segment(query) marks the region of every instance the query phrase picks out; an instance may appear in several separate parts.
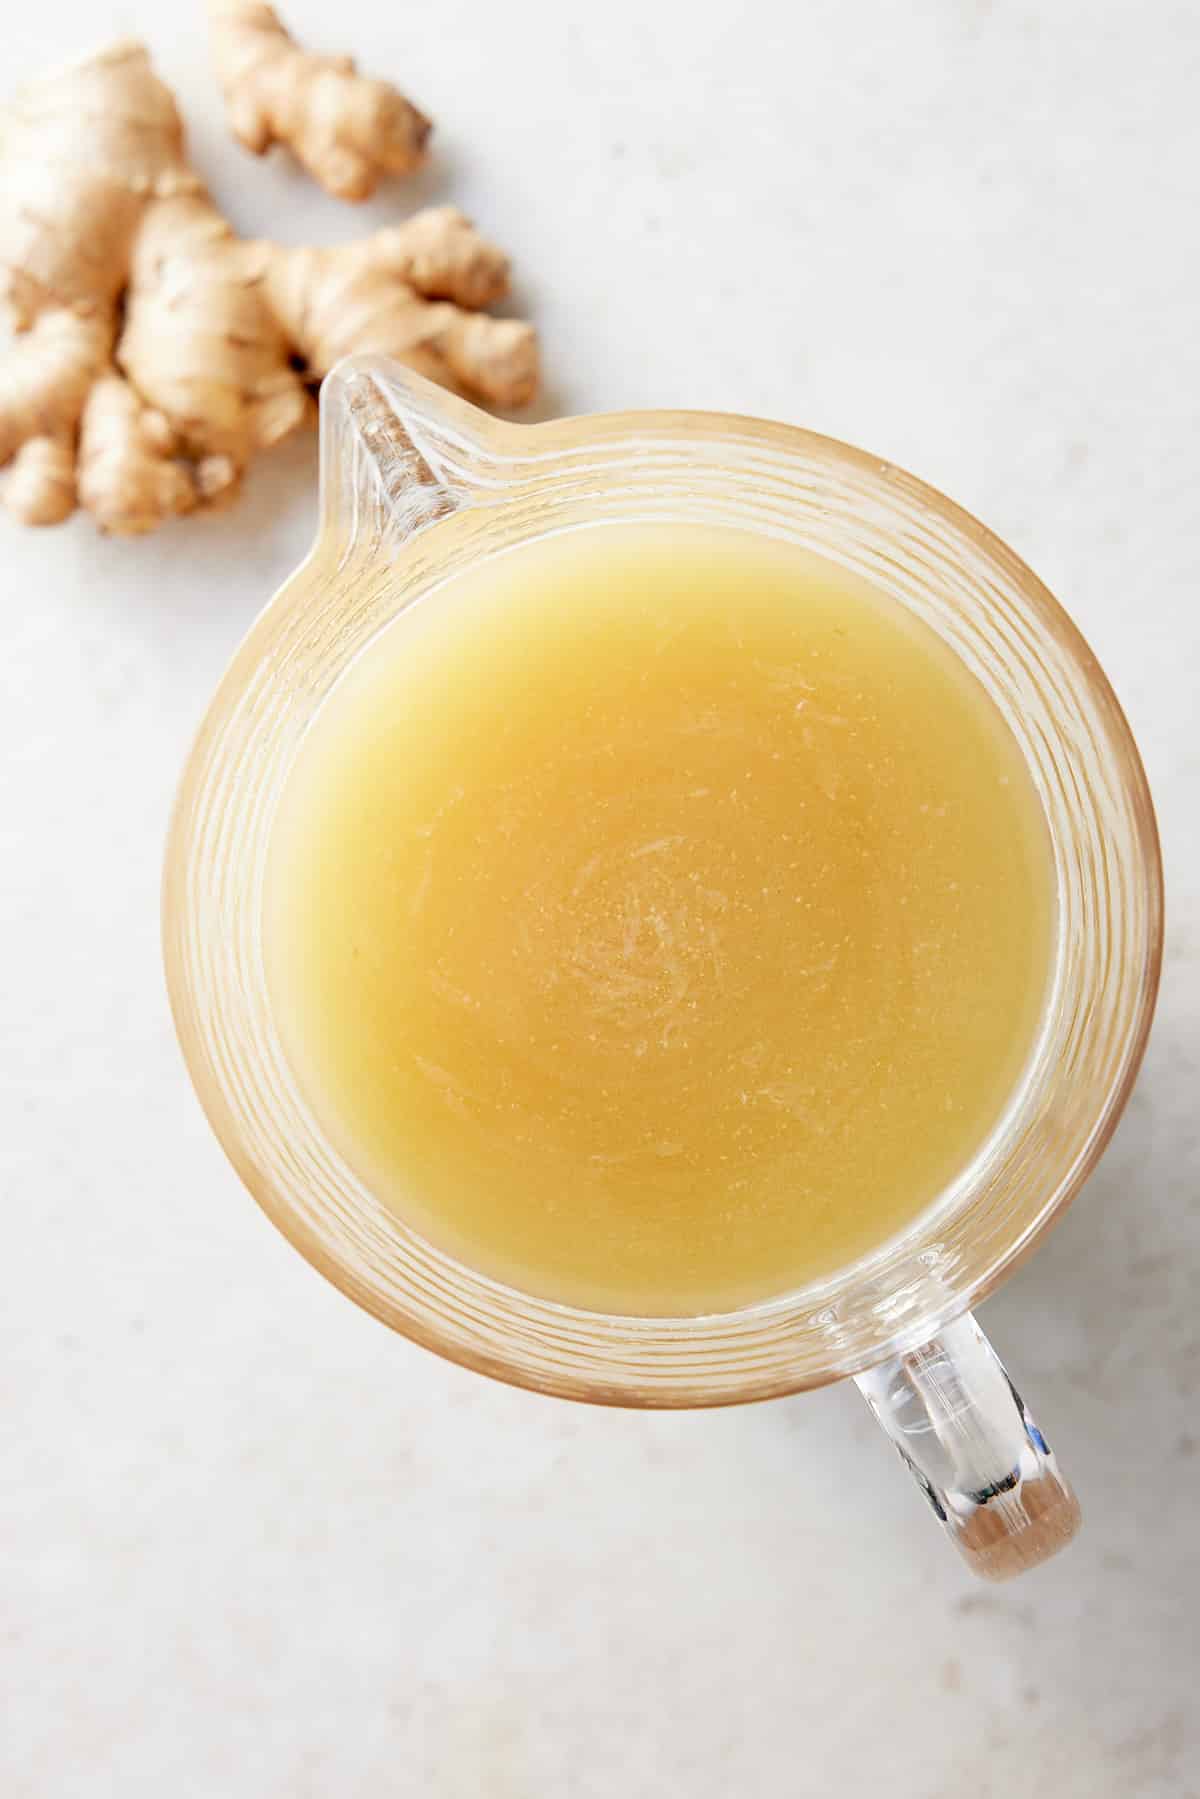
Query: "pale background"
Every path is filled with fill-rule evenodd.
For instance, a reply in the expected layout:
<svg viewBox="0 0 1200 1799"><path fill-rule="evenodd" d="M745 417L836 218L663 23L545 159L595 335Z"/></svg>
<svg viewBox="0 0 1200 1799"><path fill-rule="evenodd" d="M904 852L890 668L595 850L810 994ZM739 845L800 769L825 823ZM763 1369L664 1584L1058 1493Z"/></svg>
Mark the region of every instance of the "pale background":
<svg viewBox="0 0 1200 1799"><path fill-rule="evenodd" d="M145 35L185 105L197 158L239 227L299 240L341 239L428 196L454 196L512 250L546 349L550 411L683 404L779 415L862 443L944 487L1011 541L1067 603L1112 675L1145 754L1164 829L1171 925L1163 1000L1142 1083L1103 1167L1047 1247L984 1313L1083 1494L1087 1530L1065 1558L1006 1590L972 1585L851 1390L718 1414L642 1416L574 1408L487 1384L395 1339L314 1275L245 1197L202 1121L176 1054L159 968L156 886L171 787L209 689L246 624L309 544L315 509L312 447L292 445L260 467L238 512L133 545L100 541L84 522L38 537L0 521L0 827L2 1294L0 1309L0 1790L6 1799L380 1799L747 1799L759 1795L1178 1797L1200 1793L1197 1693L1200 1189L1195 1023L1200 997L1197 681L1200 676L1200 106L1200 15L1190 0L932 0L699 5L693 0L404 6L291 0L294 27L399 79L440 123L432 172L357 214L324 198L284 164L256 165L226 139L197 6L42 3L7 24L3 82L125 31Z"/></svg>

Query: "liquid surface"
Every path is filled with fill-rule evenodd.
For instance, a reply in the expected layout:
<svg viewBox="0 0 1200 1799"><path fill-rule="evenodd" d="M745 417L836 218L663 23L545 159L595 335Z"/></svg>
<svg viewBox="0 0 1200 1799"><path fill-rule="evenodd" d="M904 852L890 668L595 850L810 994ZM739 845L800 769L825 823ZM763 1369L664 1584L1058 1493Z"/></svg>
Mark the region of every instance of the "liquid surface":
<svg viewBox="0 0 1200 1799"><path fill-rule="evenodd" d="M288 781L271 844L265 923L268 977L286 1049L311 1104L347 1159L398 1215L459 1259L525 1290L584 1307L654 1315L724 1310L788 1290L849 1262L907 1225L981 1146L1017 1080L1034 1038L1052 950L1053 894L1049 839L1021 753L983 691L929 629L870 588L789 546L720 529L614 526L567 534L502 555L458 578L392 624L339 683L312 724Z"/></svg>

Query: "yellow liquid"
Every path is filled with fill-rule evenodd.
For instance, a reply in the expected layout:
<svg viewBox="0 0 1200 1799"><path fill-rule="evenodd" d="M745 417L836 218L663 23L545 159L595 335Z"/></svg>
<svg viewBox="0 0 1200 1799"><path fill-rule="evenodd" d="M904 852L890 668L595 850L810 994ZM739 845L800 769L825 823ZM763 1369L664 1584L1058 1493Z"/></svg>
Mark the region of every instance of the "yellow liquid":
<svg viewBox="0 0 1200 1799"><path fill-rule="evenodd" d="M396 1213L460 1260L525 1290L580 1306L649 1315L720 1311L783 1292L851 1261L905 1227L967 1163L997 1121L1031 1050L1053 951L1053 875L1045 822L1022 755L985 693L932 631L874 590L793 547L727 530L645 525L594 527L516 549L458 577L387 628L334 689L300 748L272 838L265 916L268 975L285 1045L309 1101L345 1156Z"/></svg>

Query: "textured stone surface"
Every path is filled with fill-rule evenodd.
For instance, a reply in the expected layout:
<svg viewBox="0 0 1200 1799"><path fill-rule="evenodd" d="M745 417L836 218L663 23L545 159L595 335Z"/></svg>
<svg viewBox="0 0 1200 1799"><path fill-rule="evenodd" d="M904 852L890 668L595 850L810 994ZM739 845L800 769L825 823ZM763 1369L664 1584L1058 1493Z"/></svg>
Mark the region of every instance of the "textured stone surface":
<svg viewBox="0 0 1200 1799"><path fill-rule="evenodd" d="M0 929L0 1178L5 1204L0 1322L0 1790L10 1799L108 1792L127 1798L716 1799L765 1793L1176 1799L1200 1791L1194 1648L1200 1363L1196 1021L1200 997L1195 688L1200 669L1200 333L1196 332L1199 15L1190 7L932 0L733 8L612 0L599 9L441 0L435 12L292 0L296 30L399 77L440 122L440 150L428 175L357 212L335 206L281 163L255 164L228 143L205 60L201 8L120 5L110 29L145 34L188 108L196 154L241 228L332 240L449 191L511 248L547 347L551 411L675 403L777 414L865 444L950 491L1014 543L1066 602L1110 671L1144 749L1164 828L1171 922L1163 1003L1142 1082L1110 1155L1052 1241L984 1312L1083 1496L1085 1532L1065 1557L1011 1589L971 1586L852 1391L716 1415L636 1416L575 1409L485 1384L393 1338L312 1274L246 1199L205 1128L176 1057L159 970L156 889L171 784L206 696L240 632L306 547L314 516L312 448L293 445L262 466L224 524L185 523L140 546L100 542L84 524L36 538L0 521ZM93 7L49 0L6 29L5 77L88 45L105 29Z"/></svg>

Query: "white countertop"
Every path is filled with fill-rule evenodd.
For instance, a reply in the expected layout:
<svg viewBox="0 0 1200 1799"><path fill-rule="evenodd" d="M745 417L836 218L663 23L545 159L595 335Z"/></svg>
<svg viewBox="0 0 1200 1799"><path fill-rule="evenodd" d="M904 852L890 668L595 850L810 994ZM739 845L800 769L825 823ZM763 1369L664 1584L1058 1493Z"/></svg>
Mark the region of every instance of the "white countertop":
<svg viewBox="0 0 1200 1799"><path fill-rule="evenodd" d="M864 444L946 489L1007 537L1066 602L1110 672L1144 751L1164 832L1171 923L1162 1003L1143 1078L1108 1158L1054 1238L983 1314L1082 1494L1086 1531L1059 1561L1007 1589L972 1584L852 1390L711 1415L635 1415L575 1408L485 1383L395 1338L316 1277L245 1197L198 1113L173 1042L158 960L158 867L173 781L206 696L239 634L309 543L315 499L311 443L263 459L238 510L133 544L101 541L84 521L38 536L0 520L1 1168L5 1209L0 1347L0 1790L6 1799L378 1799L746 1799L765 1794L1182 1799L1200 1792L1198 1477L1200 1473L1200 1144L1195 1025L1200 1005L1200 727L1191 721L1200 669L1199 11L1187 4L945 0L701 8L689 0L414 8L291 0L296 30L398 78L440 123L433 170L357 214L326 199L283 163L255 164L227 140L196 7L44 3L7 30L4 82L121 31L145 35L187 109L196 157L240 227L315 241L347 237L428 197L453 197L511 249L546 348L550 411L675 404L775 414Z"/></svg>

